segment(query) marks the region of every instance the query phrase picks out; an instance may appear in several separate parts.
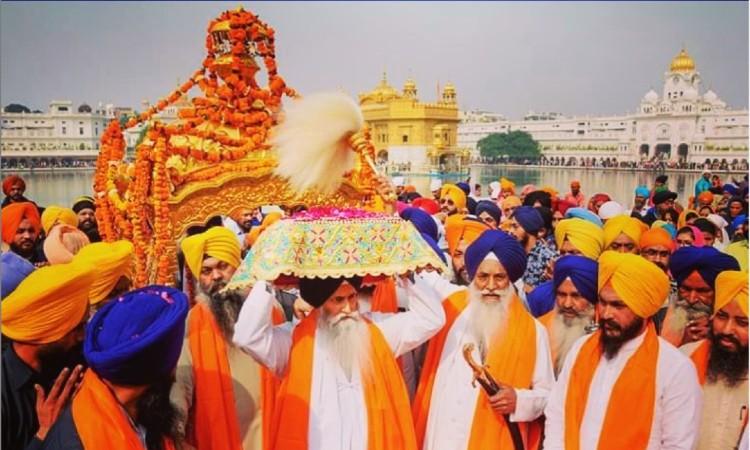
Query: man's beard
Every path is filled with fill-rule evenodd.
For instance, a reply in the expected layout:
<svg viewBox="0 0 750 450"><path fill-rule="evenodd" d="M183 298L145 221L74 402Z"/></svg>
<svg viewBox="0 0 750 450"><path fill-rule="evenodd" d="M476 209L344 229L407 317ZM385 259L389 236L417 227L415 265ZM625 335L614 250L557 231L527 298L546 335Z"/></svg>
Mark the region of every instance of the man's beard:
<svg viewBox="0 0 750 450"><path fill-rule="evenodd" d="M677 297L675 301L670 305L671 313L667 315L668 319L663 323L662 328L666 328L672 335L678 336L682 336L687 325L691 321L703 317L709 317L712 313L712 308L700 301L698 301L692 304L681 298Z"/></svg>
<svg viewBox="0 0 750 450"><path fill-rule="evenodd" d="M643 327L644 319L637 316L631 324L624 328L612 320L599 319L599 328L602 330L600 343L606 358L611 360L619 351L622 345L627 342L638 336ZM610 336L606 334L605 325L620 330L619 336Z"/></svg>
<svg viewBox="0 0 750 450"><path fill-rule="evenodd" d="M227 284L227 282L223 280L216 280L211 282L208 286L202 286L200 282L197 282L197 293L208 299L219 293Z"/></svg>
<svg viewBox="0 0 750 450"><path fill-rule="evenodd" d="M473 282L468 289L468 295L469 301L467 309L468 319L468 329L477 345L482 361L485 361L491 346L502 338L502 332L506 327L508 315L508 308L515 290L510 283L506 288L490 290L489 289L479 290ZM496 300L487 301L482 297L494 293L500 297Z"/></svg>
<svg viewBox="0 0 750 450"><path fill-rule="evenodd" d="M236 323L245 298L237 291L234 290L226 293L217 292L209 297L209 307L219 328L224 336L226 341L231 343L234 333L234 327Z"/></svg>
<svg viewBox="0 0 750 450"><path fill-rule="evenodd" d="M454 281L456 285L463 286L467 286L471 283L468 279L468 273L465 266L461 269L457 271L455 269L454 272Z"/></svg>
<svg viewBox="0 0 750 450"><path fill-rule="evenodd" d="M150 385L146 391L138 398L136 406L138 414L137 423L144 427L146 431L146 443L148 450L164 450L164 437L172 438L176 437L176 426L179 413L170 400L170 392L175 377L171 375L161 379Z"/></svg>
<svg viewBox="0 0 750 450"><path fill-rule="evenodd" d="M340 313L332 317L323 311L318 322L319 333L332 356L344 371L347 377L351 380L354 369L358 367L362 369L369 368L370 344L369 331L365 322L357 311L350 313Z"/></svg>
<svg viewBox="0 0 750 450"><path fill-rule="evenodd" d="M711 347L707 371L707 380L714 383L720 380L724 381L729 387L734 387L747 378L748 368L748 345L742 346L735 336L722 334L715 335L710 328L708 337L711 343ZM723 338L731 341L736 345L736 350L732 351L725 349L719 341Z"/></svg>
<svg viewBox="0 0 750 450"><path fill-rule="evenodd" d="M250 232L253 226L253 221L251 220L246 220L248 221L243 221L239 223L240 228L244 231L242 232L248 233Z"/></svg>
<svg viewBox="0 0 750 450"><path fill-rule="evenodd" d="M78 228L82 231L86 232L89 230L98 228L97 227L97 223L95 220L91 219L88 219L84 220L79 223Z"/></svg>
<svg viewBox="0 0 750 450"><path fill-rule="evenodd" d="M76 365L85 365L85 359L83 355L83 344L81 343L69 349L66 349L58 343L51 343L40 347L37 355L40 365L40 378L43 384L47 384L50 387L63 368L68 368L72 371Z"/></svg>
<svg viewBox="0 0 750 450"><path fill-rule="evenodd" d="M589 304L586 310L581 312L575 317L568 317L563 314L560 308L556 306L556 308L550 334L550 338L552 347L552 352L555 356L554 365L555 374L557 375L562 367L566 356L572 346L577 339L586 334L586 327L591 323L594 316L594 306Z"/></svg>

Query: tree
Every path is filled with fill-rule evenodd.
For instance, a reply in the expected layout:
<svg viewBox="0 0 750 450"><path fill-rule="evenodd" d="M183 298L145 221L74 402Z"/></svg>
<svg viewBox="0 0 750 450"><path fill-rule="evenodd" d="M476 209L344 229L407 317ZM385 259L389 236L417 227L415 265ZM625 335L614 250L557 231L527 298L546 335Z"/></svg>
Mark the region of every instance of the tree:
<svg viewBox="0 0 750 450"><path fill-rule="evenodd" d="M31 112L29 108L27 106L20 104L11 103L4 108L4 112L9 113L29 113Z"/></svg>
<svg viewBox="0 0 750 450"><path fill-rule="evenodd" d="M507 156L511 159L538 159L541 155L539 144L533 139L529 133L522 131L512 131L509 133L493 133L481 139L477 144L482 157L493 157Z"/></svg>

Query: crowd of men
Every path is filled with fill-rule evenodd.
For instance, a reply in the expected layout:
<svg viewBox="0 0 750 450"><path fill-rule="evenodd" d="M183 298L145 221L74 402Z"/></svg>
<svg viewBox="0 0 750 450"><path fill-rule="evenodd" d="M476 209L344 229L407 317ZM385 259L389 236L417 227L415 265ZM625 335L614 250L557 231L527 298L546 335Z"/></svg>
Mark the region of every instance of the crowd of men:
<svg viewBox="0 0 750 450"><path fill-rule="evenodd" d="M424 197L400 178L379 186L385 199L392 189L399 200L387 206L412 224L449 269L447 273L430 268L393 277L303 278L289 285L260 281L244 290L225 290L245 255L272 224L296 211L239 208L191 232L179 242L182 290L164 286L133 287L130 282L135 248L129 241L101 242L91 197L78 198L70 208L51 205L43 208L24 197L25 183L16 175L3 180L2 227L2 448L7 449L214 449L419 450L510 449L747 449L748 389L748 182L722 184L706 173L687 205L679 205L665 175L657 176L653 187L637 186L630 204L619 203L603 192L587 196L575 179L563 194L551 187L522 186L504 178L490 184L485 197L481 184L435 182ZM466 359L475 359L498 389L486 389L474 383L476 372Z"/></svg>

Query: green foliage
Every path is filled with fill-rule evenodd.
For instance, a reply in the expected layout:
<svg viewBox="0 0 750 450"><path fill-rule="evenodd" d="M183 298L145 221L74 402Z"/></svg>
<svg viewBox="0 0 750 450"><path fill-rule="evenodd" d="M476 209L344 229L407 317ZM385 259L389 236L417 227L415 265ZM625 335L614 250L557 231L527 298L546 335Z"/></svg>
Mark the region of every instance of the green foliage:
<svg viewBox="0 0 750 450"><path fill-rule="evenodd" d="M540 157L541 153L539 144L533 139L529 133L522 131L512 131L509 133L494 133L487 136L480 140L477 144L482 157L497 157L506 156L513 159L522 158L536 159Z"/></svg>

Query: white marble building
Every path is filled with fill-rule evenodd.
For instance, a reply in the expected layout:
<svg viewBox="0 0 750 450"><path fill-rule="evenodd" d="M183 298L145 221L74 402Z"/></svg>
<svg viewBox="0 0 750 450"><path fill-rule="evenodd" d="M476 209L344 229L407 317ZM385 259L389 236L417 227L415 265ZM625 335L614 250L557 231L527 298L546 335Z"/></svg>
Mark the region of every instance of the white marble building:
<svg viewBox="0 0 750 450"><path fill-rule="evenodd" d="M648 91L641 100L636 113L612 116L587 116L565 117L557 113L531 113L522 120L482 120L477 114L467 115L458 128L458 145L472 149L473 156L478 157L477 141L490 134L520 130L528 132L541 145L543 154L548 157L591 157L602 158L615 157L620 161L636 161L655 158L669 160L701 163L708 159L725 159L729 162L735 159L747 158L748 146L748 110L732 110L713 90L701 91L702 79L692 58L683 49L672 61L669 69L664 75L664 83L661 95L653 90Z"/></svg>

